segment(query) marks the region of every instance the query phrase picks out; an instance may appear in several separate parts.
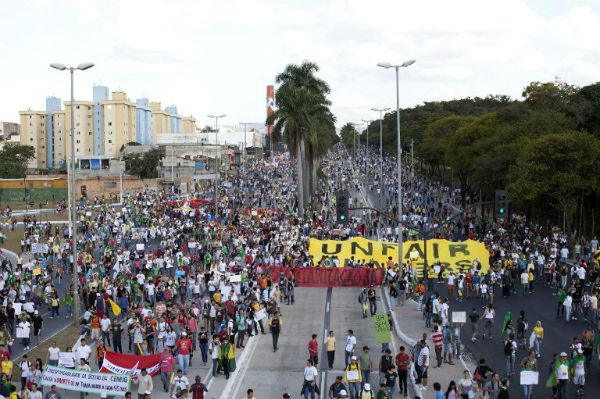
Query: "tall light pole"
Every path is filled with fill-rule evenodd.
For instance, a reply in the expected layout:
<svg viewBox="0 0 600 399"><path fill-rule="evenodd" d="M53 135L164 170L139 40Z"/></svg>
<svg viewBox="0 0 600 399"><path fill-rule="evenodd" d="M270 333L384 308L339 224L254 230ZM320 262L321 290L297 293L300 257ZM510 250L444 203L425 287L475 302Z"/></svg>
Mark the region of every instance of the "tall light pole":
<svg viewBox="0 0 600 399"><path fill-rule="evenodd" d="M399 69L408 67L416 62L416 60L412 59L406 61L399 65L393 65L388 62L377 63L377 66L388 69L393 68L395 69L396 84L396 111L397 133L397 164L398 186L398 264L400 267L403 263L402 250L403 245L402 222L402 191L401 152L400 116L399 101Z"/></svg>
<svg viewBox="0 0 600 399"><path fill-rule="evenodd" d="M382 128L383 116L384 112L387 112L390 108L387 107L378 109L376 108L372 108L372 111L379 112L379 124L380 130L379 128L380 148L380 158L379 162L380 170L380 183L379 204L379 211L382 212L383 210L383 187L384 189L383 180L383 163L382 140Z"/></svg>
<svg viewBox="0 0 600 399"><path fill-rule="evenodd" d="M214 190L215 212L215 220L218 213L218 188L219 172L217 152L220 146L218 142L218 122L219 118L223 118L227 116L224 114L220 115L208 115L209 118L215 119L215 131L216 135L215 138L216 144L215 142L216 147L215 154L215 177Z"/></svg>
<svg viewBox="0 0 600 399"><path fill-rule="evenodd" d="M77 229L76 206L76 191L75 160L76 162L75 152L74 109L75 111L74 100L74 71L79 70L83 71L93 67L94 63L80 63L77 67L68 67L63 64L57 63L49 64L53 68L61 71L68 70L70 73L71 109L71 133L70 143L71 149L71 178L69 194L70 198L70 215L71 217L70 226L72 238L72 255L73 259L72 263L73 271L72 279L73 291L73 322L76 327L79 321L80 308L79 299L79 285L77 265Z"/></svg>
<svg viewBox="0 0 600 399"><path fill-rule="evenodd" d="M353 159L357 158L356 157L356 126L358 126L361 124L359 123L355 123L351 122L348 124L352 125L353 129Z"/></svg>
<svg viewBox="0 0 600 399"><path fill-rule="evenodd" d="M369 145L369 138L368 140L369 134L369 128L371 121L369 120L361 120L362 122L366 124L366 146L368 151Z"/></svg>
<svg viewBox="0 0 600 399"><path fill-rule="evenodd" d="M248 122L240 122L240 124L244 125L244 135L243 154L243 160L244 170L245 172L246 160L246 143L247 125L250 123Z"/></svg>

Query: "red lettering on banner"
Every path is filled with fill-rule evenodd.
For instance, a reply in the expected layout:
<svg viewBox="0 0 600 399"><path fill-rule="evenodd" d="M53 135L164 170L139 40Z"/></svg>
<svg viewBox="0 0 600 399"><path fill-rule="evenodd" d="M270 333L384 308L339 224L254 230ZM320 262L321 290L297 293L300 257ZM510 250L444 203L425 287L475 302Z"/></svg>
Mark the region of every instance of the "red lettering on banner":
<svg viewBox="0 0 600 399"><path fill-rule="evenodd" d="M279 275L283 273L284 275L289 277L293 272L298 286L313 287L363 287L369 285L381 285L384 277L384 269L360 268L352 268L348 267L340 268L335 267L327 268L318 267L302 268L294 268L274 266L270 268L270 276L273 281L279 281Z"/></svg>

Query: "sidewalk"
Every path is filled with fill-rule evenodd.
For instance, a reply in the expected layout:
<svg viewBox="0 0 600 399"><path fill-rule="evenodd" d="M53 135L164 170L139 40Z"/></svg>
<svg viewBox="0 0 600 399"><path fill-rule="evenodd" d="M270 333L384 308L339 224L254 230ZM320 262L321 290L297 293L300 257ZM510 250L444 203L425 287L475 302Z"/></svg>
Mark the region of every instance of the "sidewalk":
<svg viewBox="0 0 600 399"><path fill-rule="evenodd" d="M423 398L432 397L433 393L432 385L435 381L440 383L444 392L451 380L457 381L462 378L464 369L468 369L470 373L475 369L475 364L469 364L472 362L466 358L453 359L454 365L443 363L440 368L433 368L437 363L431 337L432 330L425 327L425 321L422 317L422 313L416 310L416 302L412 300L406 300L404 306L397 306L393 314L395 328L402 341L409 346L407 352L423 337L423 333L427 335L427 341L430 351L430 366L428 370L428 377L427 390L423 392ZM390 298L385 288L382 288L386 302L391 309ZM463 330L461 335L466 335Z"/></svg>

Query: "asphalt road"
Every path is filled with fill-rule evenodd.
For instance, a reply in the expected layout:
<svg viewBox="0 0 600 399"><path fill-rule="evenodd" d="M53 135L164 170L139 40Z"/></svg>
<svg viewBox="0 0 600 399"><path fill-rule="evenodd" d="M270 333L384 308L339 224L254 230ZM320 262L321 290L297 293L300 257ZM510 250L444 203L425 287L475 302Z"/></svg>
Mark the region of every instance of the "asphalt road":
<svg viewBox="0 0 600 399"><path fill-rule="evenodd" d="M545 382L548 375L549 365L553 354L564 351L569 353L569 346L573 337L580 337L586 325L582 319L568 323L562 318L556 319L557 300L553 290L540 284L535 287L535 293L524 297L518 288L516 294L506 298L502 297L501 290L497 289L494 304L496 311L496 316L493 329L493 339L483 341L480 335L474 344L470 339L470 327L469 323L463 327L461 336L467 352L476 360L484 357L488 365L503 376L507 375L501 334L502 324L507 311L511 312L513 323L515 327L520 310L524 310L529 324L528 337L536 321L541 321L544 328L544 338L541 351L542 355L538 362L538 366L540 373L540 384L534 388L534 394L538 397L548 397L550 391L545 386ZM586 398L598 397L597 393L600 389L600 379L591 377L597 377L600 372L598 361L594 359L585 381ZM465 311L469 313L474 306L479 312L484 306L479 298L466 298L462 304L453 299L450 304L450 311ZM518 376L514 376L511 380L512 384L511 395L519 396ZM520 348L517 352L516 367L527 354L528 348ZM447 294L446 284L436 284L434 289L439 291L443 298ZM479 321L479 331L483 332L483 322ZM570 396L574 397L574 387L571 386Z"/></svg>
<svg viewBox="0 0 600 399"><path fill-rule="evenodd" d="M41 306L40 312L44 321L44 324L40 340L40 342L58 333L72 323L72 319L65 319L64 314L62 312L59 318L50 319L50 312L46 306ZM17 358L29 352L34 348L35 343L35 339L32 337L30 341L30 350L25 351L23 346L20 342L20 340L15 339L12 349L13 353L13 359ZM64 277L57 286L60 297L63 297L71 282L72 274L65 274ZM5 251L3 252L13 263L13 267L16 266L16 258L11 254ZM63 308L58 311L63 311ZM28 259L25 256L24 259Z"/></svg>

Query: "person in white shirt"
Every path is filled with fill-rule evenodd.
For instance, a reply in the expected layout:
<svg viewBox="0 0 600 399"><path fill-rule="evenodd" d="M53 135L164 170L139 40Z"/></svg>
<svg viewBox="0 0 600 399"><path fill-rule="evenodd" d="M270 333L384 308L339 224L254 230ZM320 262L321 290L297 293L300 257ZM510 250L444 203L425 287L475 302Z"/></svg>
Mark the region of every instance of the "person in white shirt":
<svg viewBox="0 0 600 399"><path fill-rule="evenodd" d="M104 343L110 346L110 333L111 321L108 317L105 313L100 321L102 339L106 342Z"/></svg>
<svg viewBox="0 0 600 399"><path fill-rule="evenodd" d="M28 394L28 399L42 399L42 393L38 388L36 383L33 383L31 389Z"/></svg>
<svg viewBox="0 0 600 399"><path fill-rule="evenodd" d="M347 366L349 363L350 358L354 355L355 349L357 342L355 337L353 334L353 330L348 330L348 334L345 341L345 365Z"/></svg>
<svg viewBox="0 0 600 399"><path fill-rule="evenodd" d="M76 360L79 361L79 359L85 359L86 362L89 362L90 357L91 353L91 347L87 344L85 339L82 339L80 344L75 350Z"/></svg>
<svg viewBox="0 0 600 399"><path fill-rule="evenodd" d="M24 351L29 349L30 337L30 325L31 325L27 320L23 319L22 321L18 323L17 328L21 330L23 335L22 336L22 343L24 347Z"/></svg>
<svg viewBox="0 0 600 399"><path fill-rule="evenodd" d="M428 370L430 359L430 353L429 349L424 340L421 340L419 344L421 349L420 349L417 360L417 365L416 369L418 377L417 378L416 383L426 387L427 383L428 375Z"/></svg>
<svg viewBox="0 0 600 399"><path fill-rule="evenodd" d="M302 390L303 395L307 398L309 393L311 399L315 399L315 393L316 379L318 376L318 370L314 366L313 361L309 359L306 366L304 370L304 384Z"/></svg>
<svg viewBox="0 0 600 399"><path fill-rule="evenodd" d="M173 379L173 381L171 385L171 390L170 395L174 395L173 394L176 389L182 389L180 390L188 389L189 391L189 381L187 377L183 375L183 371L179 368L176 375Z"/></svg>
<svg viewBox="0 0 600 399"><path fill-rule="evenodd" d="M53 342L51 346L48 348L47 363L50 365L57 366L58 364L59 358L60 348L57 347L56 342Z"/></svg>
<svg viewBox="0 0 600 399"><path fill-rule="evenodd" d="M567 398L567 391L569 379L569 371L567 355L564 351L560 355L561 361L560 365L556 369L556 374L555 376L558 382L557 391L560 398Z"/></svg>

